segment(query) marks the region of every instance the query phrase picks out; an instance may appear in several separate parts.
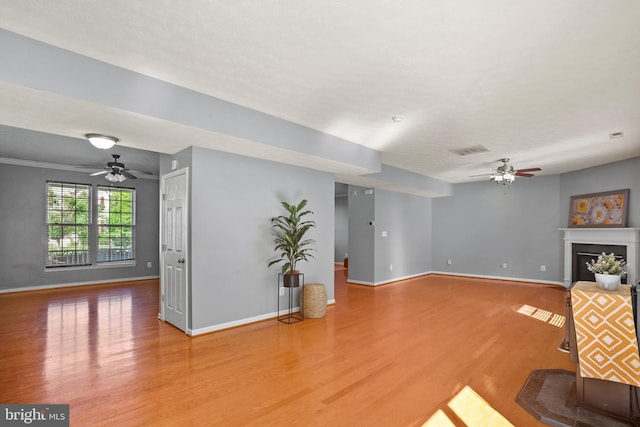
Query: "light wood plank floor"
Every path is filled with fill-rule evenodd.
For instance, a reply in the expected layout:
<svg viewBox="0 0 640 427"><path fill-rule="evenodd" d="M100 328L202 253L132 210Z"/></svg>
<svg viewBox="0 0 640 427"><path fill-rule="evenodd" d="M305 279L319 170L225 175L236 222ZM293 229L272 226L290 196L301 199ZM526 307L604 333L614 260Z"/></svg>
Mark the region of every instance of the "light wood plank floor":
<svg viewBox="0 0 640 427"><path fill-rule="evenodd" d="M448 403L462 390L471 390L515 426L542 426L514 400L532 370L551 368L575 370L567 355L556 349L563 336L564 290L552 286L443 276L428 276L373 288L345 283L345 271L336 270L336 304L327 308L327 317L290 325L271 320L193 338L156 319L158 300L157 280L0 295L0 403L70 403L71 426L118 425L218 426L273 425L314 426L419 426L436 416L448 418L453 426L465 425Z"/></svg>

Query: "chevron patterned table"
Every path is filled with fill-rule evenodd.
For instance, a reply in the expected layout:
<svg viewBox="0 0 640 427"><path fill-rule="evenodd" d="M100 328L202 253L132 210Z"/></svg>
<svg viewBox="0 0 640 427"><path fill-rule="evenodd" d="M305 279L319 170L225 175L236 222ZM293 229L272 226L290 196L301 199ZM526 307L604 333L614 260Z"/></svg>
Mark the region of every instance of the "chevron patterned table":
<svg viewBox="0 0 640 427"><path fill-rule="evenodd" d="M640 387L640 360L631 300L630 289L629 285L620 285L616 291L607 291L599 289L594 282L579 281L571 288L571 298L577 343L580 372L581 376L617 382Z"/></svg>

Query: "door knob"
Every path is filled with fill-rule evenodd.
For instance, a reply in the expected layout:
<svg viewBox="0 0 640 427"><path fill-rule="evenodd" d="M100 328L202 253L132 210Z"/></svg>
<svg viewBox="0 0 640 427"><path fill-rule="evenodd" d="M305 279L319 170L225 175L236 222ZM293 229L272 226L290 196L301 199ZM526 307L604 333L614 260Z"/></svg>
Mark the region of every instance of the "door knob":
<svg viewBox="0 0 640 427"><path fill-rule="evenodd" d="M185 261L184 257L183 259L178 259L178 263L184 263Z"/></svg>

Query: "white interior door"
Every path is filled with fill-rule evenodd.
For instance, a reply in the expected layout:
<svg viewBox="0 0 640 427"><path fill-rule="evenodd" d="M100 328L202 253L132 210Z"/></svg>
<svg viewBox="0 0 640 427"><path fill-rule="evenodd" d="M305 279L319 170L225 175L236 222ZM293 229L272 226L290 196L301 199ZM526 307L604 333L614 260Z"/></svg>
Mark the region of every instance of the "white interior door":
<svg viewBox="0 0 640 427"><path fill-rule="evenodd" d="M163 262L161 279L162 283L162 307L164 320L184 331L187 331L188 290L188 280L187 237L188 223L187 206L188 208L187 169L183 169L163 176L162 241L162 258Z"/></svg>

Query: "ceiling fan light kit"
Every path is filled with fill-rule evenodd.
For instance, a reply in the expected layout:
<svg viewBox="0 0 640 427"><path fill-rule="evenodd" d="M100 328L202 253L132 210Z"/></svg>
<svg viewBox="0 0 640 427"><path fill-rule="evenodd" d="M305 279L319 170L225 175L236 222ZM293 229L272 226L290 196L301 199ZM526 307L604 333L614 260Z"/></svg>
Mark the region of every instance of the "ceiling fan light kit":
<svg viewBox="0 0 640 427"><path fill-rule="evenodd" d="M107 163L105 168L103 170L89 174L93 176L105 175L105 179L113 183L125 181L127 179L137 179L137 177L131 173L129 169L125 168L125 165L119 161L120 155L116 154L112 154L113 161ZM150 174L149 172L141 172L143 173Z"/></svg>
<svg viewBox="0 0 640 427"><path fill-rule="evenodd" d="M85 135L85 136L90 142L94 147L101 149L110 149L119 141L116 137L98 134L90 133Z"/></svg>
<svg viewBox="0 0 640 427"><path fill-rule="evenodd" d="M501 174L495 173L497 174L492 175L491 179L495 181L498 184L507 185L513 183L515 179L515 175L510 173L505 173Z"/></svg>
<svg viewBox="0 0 640 427"><path fill-rule="evenodd" d="M125 180L126 179L125 176L119 173L115 173L111 172L105 175L105 179L106 179L111 182L121 182Z"/></svg>
<svg viewBox="0 0 640 427"><path fill-rule="evenodd" d="M532 177L535 175L529 172L540 171L540 168L533 168L521 169L517 170L512 166L508 164L510 158L504 158L499 160L504 164L499 166L494 173L490 175L490 180L492 180L498 184L507 185L512 184L515 180L515 176L526 177Z"/></svg>

